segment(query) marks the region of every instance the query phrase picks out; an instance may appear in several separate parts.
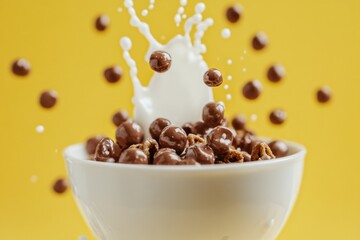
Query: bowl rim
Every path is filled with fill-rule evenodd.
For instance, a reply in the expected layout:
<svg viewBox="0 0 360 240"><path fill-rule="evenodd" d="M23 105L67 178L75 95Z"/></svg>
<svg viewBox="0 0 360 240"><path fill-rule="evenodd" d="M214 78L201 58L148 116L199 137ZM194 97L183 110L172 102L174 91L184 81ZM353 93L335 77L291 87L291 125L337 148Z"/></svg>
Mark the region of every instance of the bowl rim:
<svg viewBox="0 0 360 240"><path fill-rule="evenodd" d="M149 165L131 164L107 163L85 159L80 158L73 153L76 149L80 148L84 148L84 143L73 144L67 147L63 151L63 156L67 162L74 162L78 164L91 166L95 166L101 168L111 168L116 169L116 168L133 170L160 171L214 171L218 170L231 169L244 168L244 169L261 167L270 166L275 166L286 163L291 162L304 157L307 151L305 147L301 144L290 141L284 140L280 140L287 144L289 148L295 150L295 153L287 156L271 160L261 161L246 162L239 164L240 163L227 164L205 165L198 166L196 165L179 165L175 166L163 165ZM260 138L266 141L271 140L270 138Z"/></svg>

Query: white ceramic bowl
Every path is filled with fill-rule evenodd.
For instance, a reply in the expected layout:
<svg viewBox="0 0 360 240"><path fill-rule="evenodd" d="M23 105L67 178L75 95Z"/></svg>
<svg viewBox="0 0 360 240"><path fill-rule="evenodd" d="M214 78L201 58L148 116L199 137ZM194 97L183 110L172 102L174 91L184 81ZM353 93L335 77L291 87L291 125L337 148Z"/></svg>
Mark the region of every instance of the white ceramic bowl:
<svg viewBox="0 0 360 240"><path fill-rule="evenodd" d="M287 142L290 148L290 156L273 160L237 164L198 166L157 166L135 165L96 162L87 160L87 155L83 144L78 144L68 147L64 152L71 185L78 204L87 222L98 239L107 240L239 240L275 239L284 225L296 199L301 181L303 169L303 161L306 151L304 147L295 143Z"/></svg>

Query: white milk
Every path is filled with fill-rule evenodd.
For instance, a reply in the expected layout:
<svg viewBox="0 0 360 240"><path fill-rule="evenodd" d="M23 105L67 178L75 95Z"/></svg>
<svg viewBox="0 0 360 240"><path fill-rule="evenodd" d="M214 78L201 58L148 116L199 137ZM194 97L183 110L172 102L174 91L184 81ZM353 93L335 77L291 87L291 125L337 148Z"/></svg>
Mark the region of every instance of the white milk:
<svg viewBox="0 0 360 240"><path fill-rule="evenodd" d="M210 18L203 20L202 13L205 9L205 5L202 3L197 4L195 8L195 14L186 20L184 26L185 34L176 36L165 45L160 44L151 34L149 26L138 18L133 6L133 0L125 0L124 4L128 11L131 17L130 24L138 29L149 42L149 48L144 60L148 62L151 54L156 50L160 50L168 52L172 58L171 68L167 72L161 73L154 72L149 85L144 87L138 79L136 63L131 57L129 52L132 47L132 42L128 37L124 37L120 40L120 44L123 49L123 56L130 68L130 76L133 82L134 92L133 102L134 106L134 119L147 130L152 121L159 117L163 117L168 119L174 124L180 126L187 122L193 122L201 120L202 110L203 106L207 103L213 101L212 89L204 84L203 79L203 75L208 69L207 63L203 60L202 53L206 52L206 47L201 40L207 28L213 24L213 20ZM196 25L196 31L194 35L194 42L192 43L190 34L191 30ZM186 5L186 0L181 3Z"/></svg>

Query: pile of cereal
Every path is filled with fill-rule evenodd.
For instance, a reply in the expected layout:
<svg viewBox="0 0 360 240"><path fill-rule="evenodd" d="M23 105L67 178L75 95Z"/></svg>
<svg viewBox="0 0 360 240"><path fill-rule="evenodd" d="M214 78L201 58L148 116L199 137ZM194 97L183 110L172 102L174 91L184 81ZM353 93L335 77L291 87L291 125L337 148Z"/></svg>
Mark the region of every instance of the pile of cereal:
<svg viewBox="0 0 360 240"><path fill-rule="evenodd" d="M202 121L191 123L186 123L181 127L173 125L170 120L163 118L158 118L153 121L149 128L151 138L145 139L144 129L134 121L130 119L125 111L120 111L114 115L113 122L118 126L115 135L116 141L104 136L96 136L89 139L86 144L86 148L90 159L97 161L126 164L174 165L197 165L218 164L239 163L263 160L268 160L286 156L289 147L282 141L273 141L268 144L256 137L254 133L246 129L244 116L238 115L231 121L232 127L228 127L228 122L224 116L224 108L223 104L216 102L210 102L203 107L202 117Z"/></svg>

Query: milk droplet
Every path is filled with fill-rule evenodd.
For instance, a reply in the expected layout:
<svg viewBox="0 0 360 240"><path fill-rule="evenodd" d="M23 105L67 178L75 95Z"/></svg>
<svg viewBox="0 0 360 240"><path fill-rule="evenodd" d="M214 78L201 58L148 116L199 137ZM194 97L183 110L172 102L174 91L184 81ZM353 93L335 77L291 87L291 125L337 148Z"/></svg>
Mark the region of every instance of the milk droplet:
<svg viewBox="0 0 360 240"><path fill-rule="evenodd" d="M244 67L242 70L244 73L248 70Z"/></svg>
<svg viewBox="0 0 360 240"><path fill-rule="evenodd" d="M43 133L45 129L46 128L42 125L38 125L37 127L36 125L36 132L41 133Z"/></svg>
<svg viewBox="0 0 360 240"><path fill-rule="evenodd" d="M230 38L231 34L231 33L230 29L226 28L224 28L221 32L221 36L225 39L226 39Z"/></svg>
<svg viewBox="0 0 360 240"><path fill-rule="evenodd" d="M120 13L123 11L123 8L120 7L116 10Z"/></svg>
<svg viewBox="0 0 360 240"><path fill-rule="evenodd" d="M255 122L258 118L259 117L255 114L252 114L250 117L251 121Z"/></svg>
<svg viewBox="0 0 360 240"><path fill-rule="evenodd" d="M54 150L56 154L57 152L58 154L58 149L57 148Z"/></svg>
<svg viewBox="0 0 360 240"><path fill-rule="evenodd" d="M231 94L227 94L226 97L227 100L231 100L232 99L232 95Z"/></svg>
<svg viewBox="0 0 360 240"><path fill-rule="evenodd" d="M197 13L201 13L205 11L205 7L206 8L204 3L201 2L199 3L195 6L195 10Z"/></svg>
<svg viewBox="0 0 360 240"><path fill-rule="evenodd" d="M147 16L148 15L148 11L149 10L145 9L144 10L143 9L141 13L142 15L143 16Z"/></svg>
<svg viewBox="0 0 360 240"><path fill-rule="evenodd" d="M247 50L243 50L243 54L246 54L247 52Z"/></svg>
<svg viewBox="0 0 360 240"><path fill-rule="evenodd" d="M177 27L180 26L181 20L182 18L186 18L186 16L187 15L183 14L185 10L184 8L187 4L187 1L186 0L184 1L185 0L180 0L180 6L177 11L176 15L174 16L174 20ZM183 15L181 18L182 13Z"/></svg>
<svg viewBox="0 0 360 240"><path fill-rule="evenodd" d="M224 87L225 90L228 90L229 89L229 85L225 84Z"/></svg>
<svg viewBox="0 0 360 240"><path fill-rule="evenodd" d="M37 175L33 175L30 177L30 181L33 183L37 182L38 180L38 176Z"/></svg>
<svg viewBox="0 0 360 240"><path fill-rule="evenodd" d="M243 61L244 60L244 56L240 56L240 61Z"/></svg>
<svg viewBox="0 0 360 240"><path fill-rule="evenodd" d="M182 17L184 19L186 19L187 15L185 14L183 14Z"/></svg>
<svg viewBox="0 0 360 240"><path fill-rule="evenodd" d="M232 80L232 75L228 75L227 79L230 81Z"/></svg>
<svg viewBox="0 0 360 240"><path fill-rule="evenodd" d="M131 40L127 37L122 37L124 38L121 38L120 44L123 49L127 51L128 51L132 48L132 44Z"/></svg>
<svg viewBox="0 0 360 240"><path fill-rule="evenodd" d="M153 10L154 9L155 1L156 0L150 0L149 7L148 8L149 10Z"/></svg>
<svg viewBox="0 0 360 240"><path fill-rule="evenodd" d="M231 65L233 63L231 59L228 59L227 62L228 65Z"/></svg>

